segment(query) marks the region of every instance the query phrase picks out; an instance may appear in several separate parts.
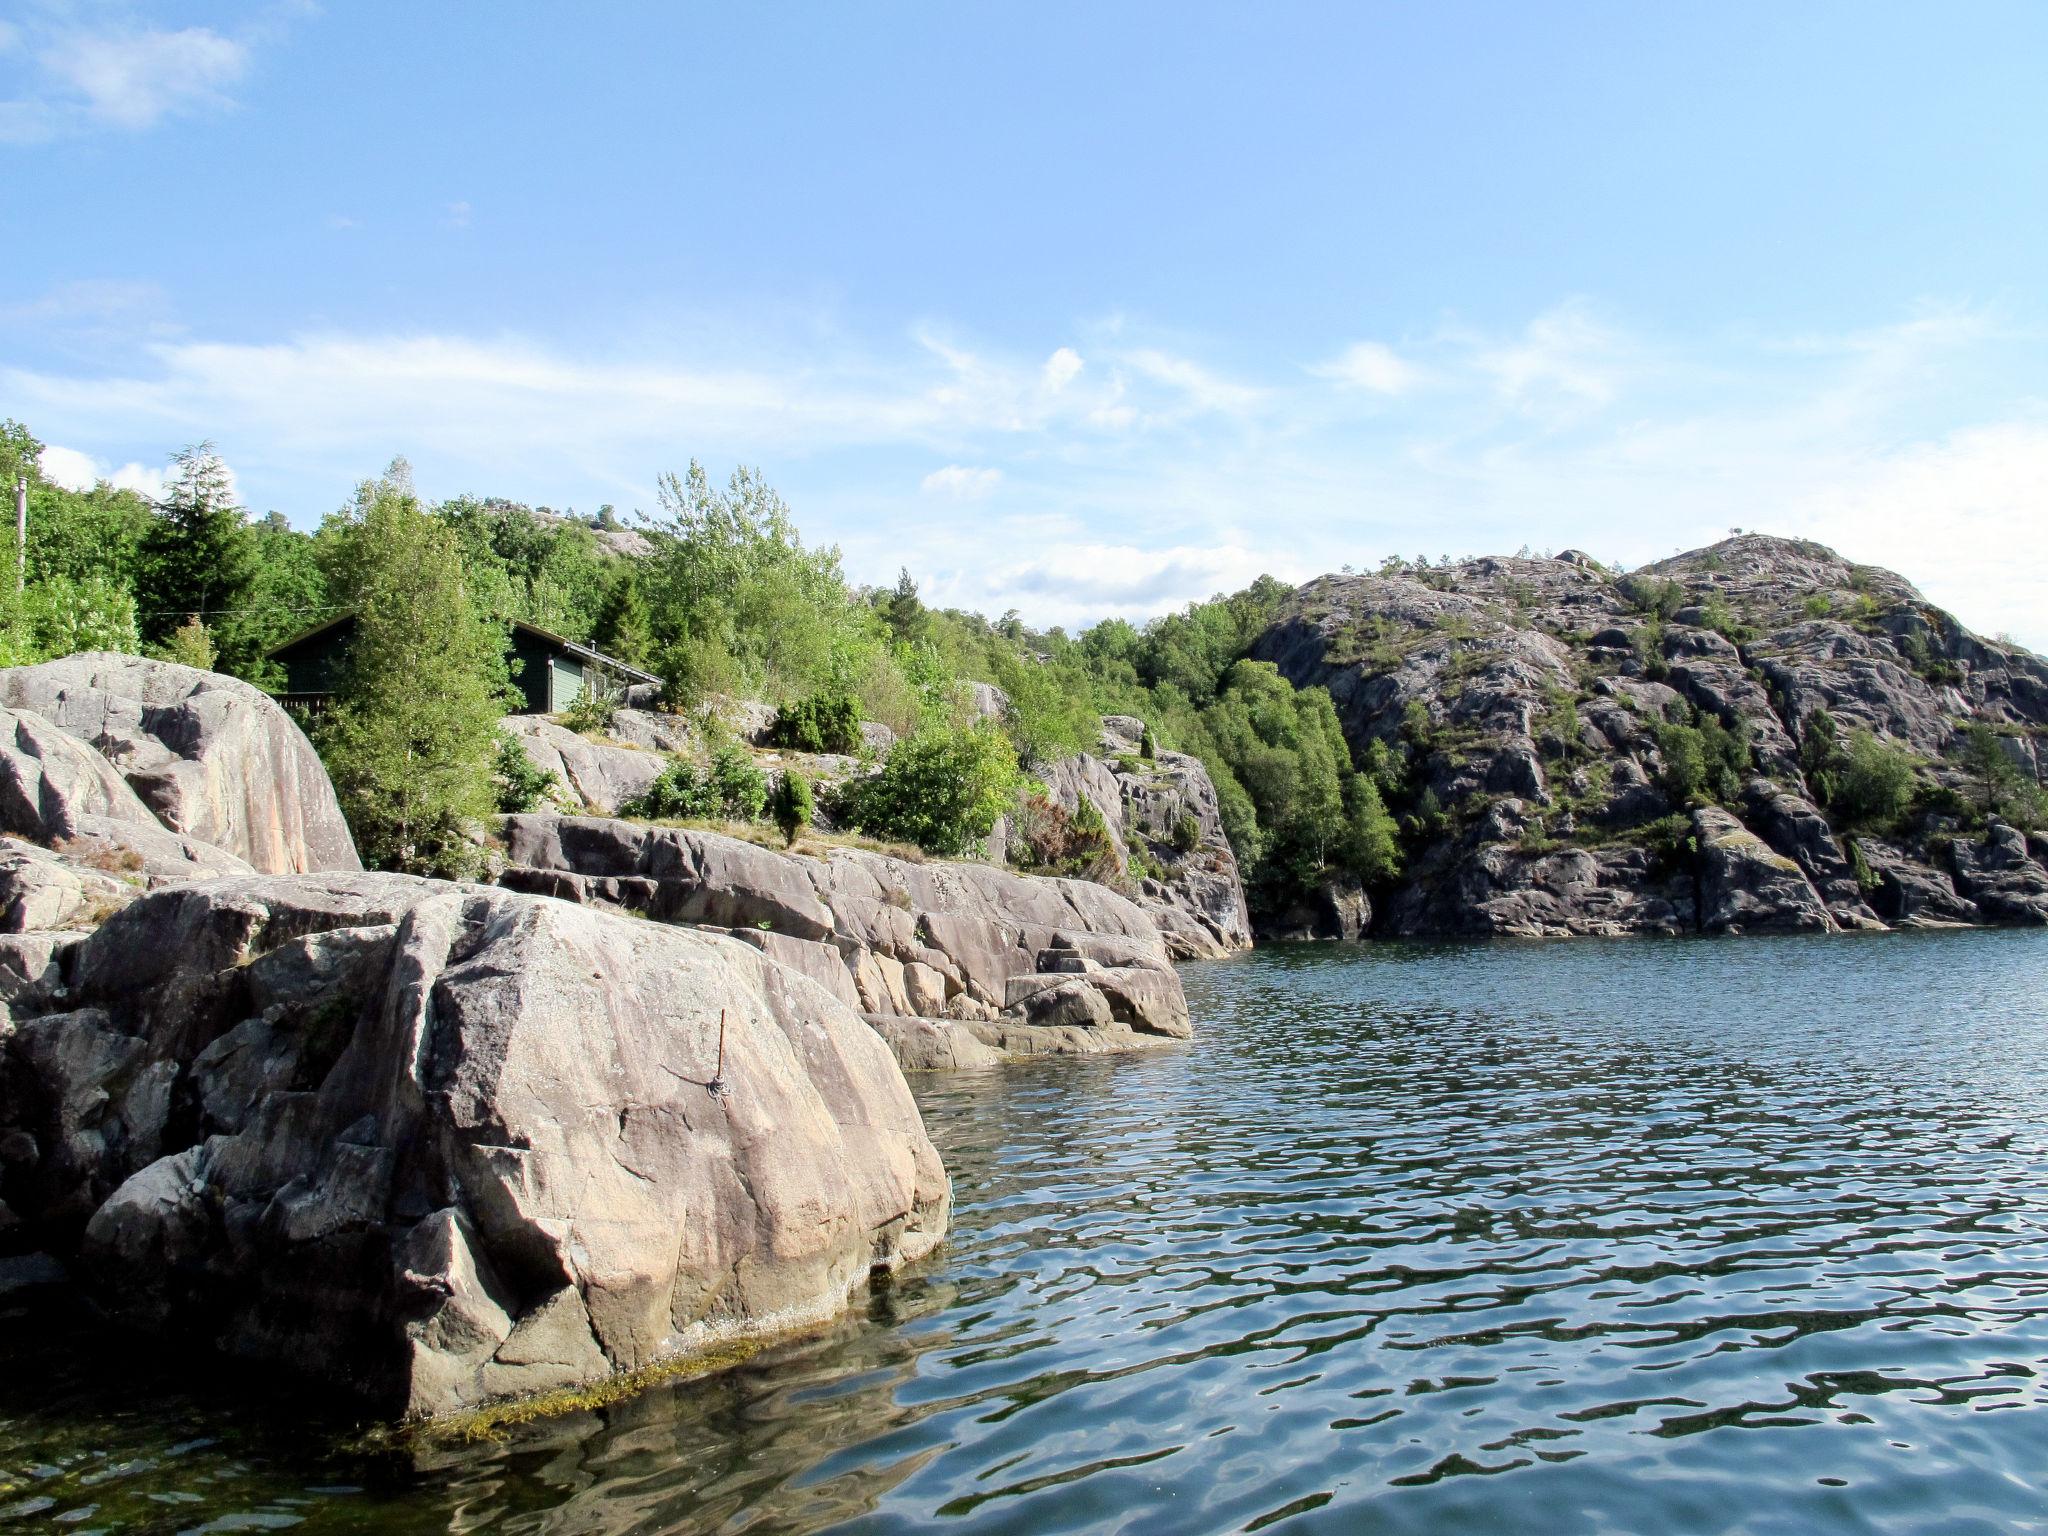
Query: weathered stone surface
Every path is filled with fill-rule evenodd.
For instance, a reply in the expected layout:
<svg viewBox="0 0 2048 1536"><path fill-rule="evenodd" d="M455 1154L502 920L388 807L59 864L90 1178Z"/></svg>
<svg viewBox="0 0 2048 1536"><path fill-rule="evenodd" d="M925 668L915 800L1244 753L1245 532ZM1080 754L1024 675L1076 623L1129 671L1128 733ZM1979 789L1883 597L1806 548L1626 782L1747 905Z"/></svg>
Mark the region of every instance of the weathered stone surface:
<svg viewBox="0 0 2048 1536"><path fill-rule="evenodd" d="M1296 592L1251 650L1298 685L1328 689L1355 754L1390 753L1406 780L1394 810L1411 816L1410 863L1398 888L1375 896L1377 933L1516 932L1604 933L1758 923L1820 926L1786 872L1717 833L1719 852L1682 849L1670 832L1700 793L1665 759L1671 727L1713 724L1741 732L1748 746L1742 786L1713 785L1722 809L1799 867L1830 925L1862 928L1886 921L2030 921L2032 874L2015 864L1993 883L2014 897L1977 903L1950 886L1945 848L1974 836L1971 824L1930 793L1868 863L1877 885L1865 893L1841 833L1825 812L1827 782L1809 782L1798 744L1817 711L1827 709L1843 743L1862 728L1914 753L1928 789L1968 790L1956 754L1967 723L1991 723L2022 773L2043 779L2037 735L2048 726L2048 661L1971 634L1895 574L1854 564L1812 542L1745 534L1622 577L1581 558L1494 558L1317 579ZM1745 895L1724 883L1752 877L1764 883ZM1430 834L1416 838L1411 820L1428 811Z"/></svg>
<svg viewBox="0 0 2048 1536"><path fill-rule="evenodd" d="M132 788L154 822L270 873L360 869L359 859L324 768L303 734L279 706L260 690L239 680L162 661L113 653L86 653L33 666L0 670L0 705L47 720L86 745ZM78 803L84 813L134 820L129 803L111 795L107 805ZM43 842L72 830L46 821L41 831L9 821L9 829Z"/></svg>
<svg viewBox="0 0 2048 1536"><path fill-rule="evenodd" d="M1958 893L1949 874L1916 860L1890 842L1869 837L1859 839L1859 847L1880 883L1871 897L1872 908L1887 922L1896 927L1949 927L1981 923L1988 920L1976 904Z"/></svg>
<svg viewBox="0 0 2048 1536"><path fill-rule="evenodd" d="M122 776L102 756L42 716L17 709L0 709L0 828L43 845L78 834L82 817L154 827L156 820ZM0 670L0 682L9 674Z"/></svg>
<svg viewBox="0 0 2048 1536"><path fill-rule="evenodd" d="M869 1013L866 1019L886 1043L905 1072L952 1071L992 1066L1011 1059L1011 1052L983 1042L963 1022L888 1014Z"/></svg>
<svg viewBox="0 0 2048 1536"><path fill-rule="evenodd" d="M1185 1035L1187 1006L1158 925L1147 911L1103 886L1083 881L1026 876L979 864L902 861L863 851L833 849L823 858L780 852L712 833L593 818L530 815L505 818L506 884L516 889L619 906L663 921L713 925L809 946L798 967L815 976L836 963L849 978L862 1011L893 1016L992 1016L1012 1007L1011 979L1037 975L1073 956L1108 971L1144 973L1145 979L1109 984L1100 976L1080 975L1084 987L1100 995L1103 1018L1115 1018L1120 1005L1137 1033Z"/></svg>
<svg viewBox="0 0 2048 1536"><path fill-rule="evenodd" d="M1957 888L1994 922L2048 924L2048 871L2031 856L2026 836L2004 823L1992 823L1982 841L1958 840L1951 850Z"/></svg>
<svg viewBox="0 0 2048 1536"><path fill-rule="evenodd" d="M139 884L102 870L67 860L48 850L15 838L0 838L0 930L10 934L91 926L141 893Z"/></svg>
<svg viewBox="0 0 2048 1536"><path fill-rule="evenodd" d="M1267 926L1266 937L1282 941L1330 940L1350 942L1360 939L1371 922L1371 901L1356 876L1345 874L1332 877L1303 899L1273 918Z"/></svg>
<svg viewBox="0 0 2048 1536"><path fill-rule="evenodd" d="M661 750L591 740L541 715L515 715L506 718L503 729L516 740L534 765L553 777L566 806L608 816L644 792L670 762ZM656 734L637 717L628 726L636 734Z"/></svg>
<svg viewBox="0 0 2048 1536"><path fill-rule="evenodd" d="M353 1387L392 1412L447 1413L499 1396L579 1384L743 1335L829 1316L870 1273L924 1253L944 1229L947 1181L887 1046L843 1001L750 945L500 890L375 874L233 878L145 895L77 947L64 1010L20 1019L0 1058L0 1107L31 1149L25 1162L0 1160L0 1193L35 1243L67 1260L110 1314ZM712 1094L721 1009L727 1016L722 1096Z"/></svg>
<svg viewBox="0 0 2048 1536"><path fill-rule="evenodd" d="M1127 885L1136 903L1152 915L1171 954L1178 959L1217 957L1251 947L1251 925L1238 865L1223 828L1215 788L1200 760L1185 754L1158 750L1150 760L1139 757L1145 726L1134 716L1104 717L1101 744L1104 755L1080 754L1052 765L1044 774L1049 799L1073 814L1085 798L1101 814L1113 840L1112 860L1117 878L1128 878L1130 851L1141 848L1149 864L1162 872Z"/></svg>
<svg viewBox="0 0 2048 1536"><path fill-rule="evenodd" d="M1837 927L1817 892L1796 861L1778 853L1726 811L1707 806L1691 813L1700 866L1699 927L1707 932L1832 931Z"/></svg>

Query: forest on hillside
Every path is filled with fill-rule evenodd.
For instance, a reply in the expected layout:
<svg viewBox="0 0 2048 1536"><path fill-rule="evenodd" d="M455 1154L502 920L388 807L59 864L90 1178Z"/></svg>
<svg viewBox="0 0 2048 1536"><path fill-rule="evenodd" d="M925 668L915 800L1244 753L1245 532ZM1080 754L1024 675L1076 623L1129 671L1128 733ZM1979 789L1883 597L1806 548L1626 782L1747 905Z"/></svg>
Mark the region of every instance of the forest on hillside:
<svg viewBox="0 0 2048 1536"><path fill-rule="evenodd" d="M1155 747L1198 756L1216 784L1225 828L1257 905L1279 905L1341 869L1370 882L1393 873L1397 832L1382 799L1398 763L1357 772L1327 693L1293 687L1273 666L1244 657L1290 591L1274 578L1139 626L1110 618L1075 635L926 605L907 570L888 588L849 584L836 547L805 543L788 505L755 471L739 468L721 486L699 464L662 476L653 512L582 517L494 497L421 502L402 463L369 481L311 532L236 505L229 473L208 444L178 455L159 501L104 483L76 492L43 477L32 431L10 420L0 430L0 472L30 480L25 586L0 583L0 663L17 665L93 648L139 652L228 673L275 691L284 680L269 651L339 613L356 613L360 626L339 708L314 730L368 856L391 867L456 872L470 843L463 826L506 802L508 765L494 725L505 701L502 625L521 619L658 674L665 708L688 712L715 696L758 698L776 707L797 745L856 752L860 719L886 723L899 739L846 819L945 853L961 853L1003 812L1031 798L1038 771L1097 744L1102 714L1136 715ZM1009 699L999 723L974 721L962 703L970 682L994 683Z"/></svg>

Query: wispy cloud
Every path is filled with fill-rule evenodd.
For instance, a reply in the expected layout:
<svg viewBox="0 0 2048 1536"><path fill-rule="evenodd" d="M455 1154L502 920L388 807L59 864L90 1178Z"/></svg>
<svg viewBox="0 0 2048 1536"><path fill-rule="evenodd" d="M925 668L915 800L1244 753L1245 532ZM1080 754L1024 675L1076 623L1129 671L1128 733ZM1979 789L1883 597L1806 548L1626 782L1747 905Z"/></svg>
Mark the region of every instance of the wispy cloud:
<svg viewBox="0 0 2048 1536"><path fill-rule="evenodd" d="M1002 471L994 468L947 465L926 475L921 482L921 490L926 494L966 501L983 500L999 486L1003 478Z"/></svg>
<svg viewBox="0 0 2048 1536"><path fill-rule="evenodd" d="M223 30L211 26L161 27L126 6L78 8L63 5L39 8L13 23L0 23L0 53L24 61L24 88L0 104L0 143L33 144L93 130L144 131L171 119L235 106L234 90L250 73L257 47L277 34L290 7L270 6L254 12L241 25Z"/></svg>
<svg viewBox="0 0 2048 1536"><path fill-rule="evenodd" d="M1310 372L1344 387L1390 396L1404 395L1419 382L1419 370L1388 346L1375 340L1355 343L1330 360L1311 367Z"/></svg>
<svg viewBox="0 0 2048 1536"><path fill-rule="evenodd" d="M1833 337L1724 335L1683 346L1629 327L1580 300L1493 333L1455 325L1405 343L1393 362L1338 340L1320 355L1356 366L1280 364L1267 377L1217 365L1187 336L1148 338L1134 322L1008 350L927 328L901 340L814 348L784 364L765 348L567 349L525 336L310 334L260 344L170 337L139 324L120 368L0 367L0 400L46 437L118 465L210 435L233 457L257 503L313 518L394 452L410 456L429 495L475 490L567 504L645 502L655 473L689 459L758 462L795 501L808 533L844 544L855 576L886 580L906 558L938 599L1073 624L1104 612L1154 612L1270 571L1296 577L1393 553L1466 554L1573 545L1631 565L1720 535L1732 524L1821 537L1854 557L1899 567L1972 625L2048 645L2039 595L2048 574L2048 370L1990 314L1919 312ZM1997 347L2021 358L1992 391L1976 371Z"/></svg>

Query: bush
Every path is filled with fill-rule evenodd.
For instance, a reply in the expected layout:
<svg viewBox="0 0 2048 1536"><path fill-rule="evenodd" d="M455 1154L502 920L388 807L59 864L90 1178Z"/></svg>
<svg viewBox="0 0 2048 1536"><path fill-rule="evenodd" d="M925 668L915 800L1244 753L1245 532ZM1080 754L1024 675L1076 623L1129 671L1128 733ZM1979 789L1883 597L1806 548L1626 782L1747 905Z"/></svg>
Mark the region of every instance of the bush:
<svg viewBox="0 0 2048 1536"><path fill-rule="evenodd" d="M1860 729L1853 732L1834 785L1830 806L1846 826L1883 830L1896 823L1912 801L1915 784L1915 760L1910 753L1879 740L1872 732Z"/></svg>
<svg viewBox="0 0 2048 1536"><path fill-rule="evenodd" d="M793 845L798 833L812 821L815 805L811 784L805 776L793 769L786 772L771 792L769 809L772 818L785 837L786 845Z"/></svg>
<svg viewBox="0 0 2048 1536"><path fill-rule="evenodd" d="M769 735L775 746L804 752L849 754L858 752L862 744L859 707L854 697L844 692L815 693L780 710Z"/></svg>
<svg viewBox="0 0 2048 1536"><path fill-rule="evenodd" d="M620 705L621 691L597 671L591 670L569 708L562 713L561 722L564 727L579 734L601 734L611 729Z"/></svg>
<svg viewBox="0 0 2048 1536"><path fill-rule="evenodd" d="M1201 829L1198 821L1192 814L1184 813L1175 820L1172 827L1170 841L1177 852L1184 855L1191 853L1200 845Z"/></svg>
<svg viewBox="0 0 2048 1536"><path fill-rule="evenodd" d="M1156 743L1151 727L1148 725L1142 728L1139 750L1139 755L1142 760L1150 762L1156 759Z"/></svg>
<svg viewBox="0 0 2048 1536"><path fill-rule="evenodd" d="M517 740L509 733L501 729L494 755L493 774L497 789L497 809L504 814L516 814L530 811L546 799L556 783L555 776L534 763Z"/></svg>
<svg viewBox="0 0 2048 1536"><path fill-rule="evenodd" d="M1672 802L1682 805L1698 800L1729 801L1741 792L1742 779L1751 766L1747 724L1739 721L1732 730L1710 715L1701 716L1694 724L1667 724L1657 727L1656 738L1663 765L1659 781Z"/></svg>
<svg viewBox="0 0 2048 1536"><path fill-rule="evenodd" d="M638 796L619 807L621 816L647 820L721 819L751 821L760 817L767 798L767 781L743 748L729 744L717 748L708 764L701 768L685 759L676 759Z"/></svg>
<svg viewBox="0 0 2048 1536"><path fill-rule="evenodd" d="M1010 807L1020 781L1016 752L1002 731L989 722L965 728L930 726L895 745L881 771L848 787L845 804L850 821L862 830L879 837L911 842L930 853L950 857L968 852L991 832L997 819Z"/></svg>

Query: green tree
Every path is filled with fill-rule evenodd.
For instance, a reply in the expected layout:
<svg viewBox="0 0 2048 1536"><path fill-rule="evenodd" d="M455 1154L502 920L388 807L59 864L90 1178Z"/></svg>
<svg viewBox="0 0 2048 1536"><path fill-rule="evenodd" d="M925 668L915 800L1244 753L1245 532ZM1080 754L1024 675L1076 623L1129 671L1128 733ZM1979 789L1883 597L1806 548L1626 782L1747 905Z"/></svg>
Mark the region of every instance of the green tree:
<svg viewBox="0 0 2048 1536"><path fill-rule="evenodd" d="M770 815L785 837L785 846L793 846L797 836L813 819L815 802L811 785L803 774L793 768L786 771L771 792L769 804Z"/></svg>
<svg viewBox="0 0 2048 1536"><path fill-rule="evenodd" d="M139 550L136 594L143 639L159 645L190 614L206 618L241 605L254 570L254 543L241 508L234 501L232 476L208 441L183 449L174 462L174 471Z"/></svg>
<svg viewBox="0 0 2048 1536"><path fill-rule="evenodd" d="M592 643L600 650L631 666L646 667L652 644L648 608L642 589L639 562L619 559L598 614Z"/></svg>
<svg viewBox="0 0 2048 1536"><path fill-rule="evenodd" d="M1981 793L1984 815L1997 816L2006 800L2023 783L2020 771L2005 749L2001 737L1994 727L1983 721L1973 721L1963 729L1959 755L1963 766Z"/></svg>
<svg viewBox="0 0 2048 1536"><path fill-rule="evenodd" d="M498 803L494 776L506 685L501 631L475 612L465 589L463 564L454 533L420 506L401 463L382 480L363 485L338 554L342 596L356 618L334 707L323 722L318 741L360 849L370 864L409 872L455 876L471 871L478 860L470 832Z"/></svg>

